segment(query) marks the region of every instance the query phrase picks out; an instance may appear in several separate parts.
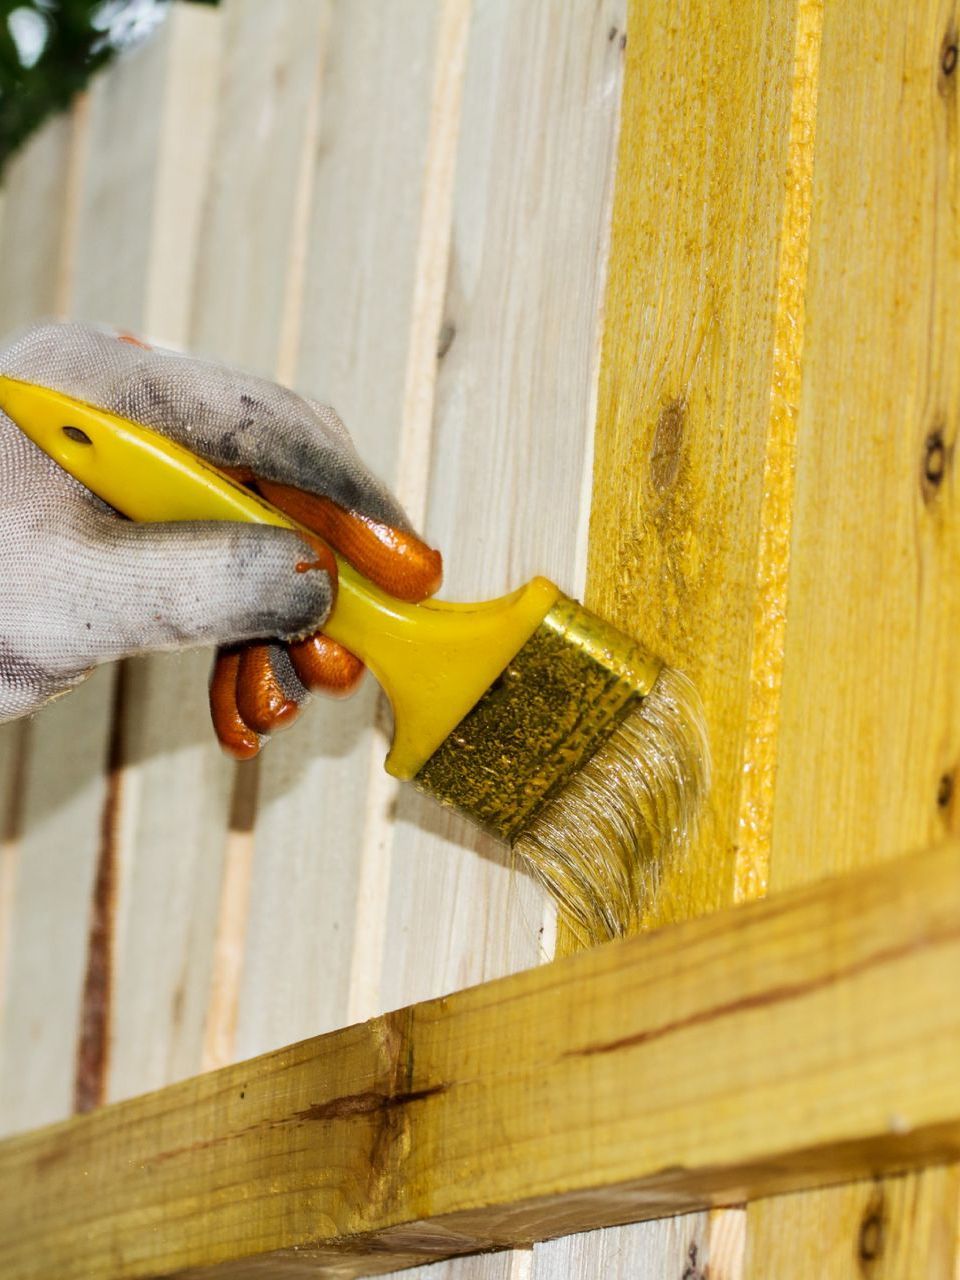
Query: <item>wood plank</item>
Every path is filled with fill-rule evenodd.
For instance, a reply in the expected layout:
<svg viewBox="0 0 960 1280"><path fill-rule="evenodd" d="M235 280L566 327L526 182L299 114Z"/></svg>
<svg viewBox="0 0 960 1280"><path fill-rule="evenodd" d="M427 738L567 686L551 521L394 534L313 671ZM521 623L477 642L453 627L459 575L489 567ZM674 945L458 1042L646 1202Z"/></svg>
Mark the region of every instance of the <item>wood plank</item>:
<svg viewBox="0 0 960 1280"><path fill-rule="evenodd" d="M944 57L957 45L954 7L932 1L908 6L876 1L825 7L819 93L803 380L799 405L797 472L771 867L773 887L798 884L927 843L957 826L960 810L953 793L960 757L960 707L954 674L956 638L960 623L960 497L954 471L959 375L953 355L960 332L960 238L956 227L958 103L955 72L944 73ZM856 1187L818 1195L809 1206L756 1205L750 1208L751 1276L850 1275L866 1190ZM930 1237L928 1223L941 1214L946 1174L878 1186L875 1193L886 1205L885 1255L870 1262L870 1276L951 1275L960 1263L956 1230L948 1247ZM785 1257L776 1232L803 1229L807 1243ZM807 1266L808 1253L823 1255L819 1267Z"/></svg>
<svg viewBox="0 0 960 1280"><path fill-rule="evenodd" d="M120 802L118 755L125 743L123 724L114 720L132 681L117 685L115 669L101 671L61 703L43 711L31 728L29 755L23 770L23 801L13 932L8 959L8 997L4 1033L8 1065L0 1085L6 1123L19 1127L68 1114L72 1104L87 1106L105 1096L114 1009L117 912L123 905L123 824L131 818ZM101 76L75 112L69 143L59 165L64 226L57 252L49 251L59 279L45 287L44 310L61 310L79 319L141 329L148 322L158 269L155 239L164 237L172 281L180 281L184 243L170 235L170 222L190 217L182 162L192 154L190 145L175 147L164 126L175 127L180 101L164 101L170 70L182 61L186 71L196 70L198 10L176 10L155 40ZM27 1073L9 1065L14 1046L28 1046L42 1067ZM29 922L44 920L42 940ZM179 198L169 198L172 178Z"/></svg>
<svg viewBox="0 0 960 1280"><path fill-rule="evenodd" d="M913 1175L866 1181L840 1188L830 1188L760 1200L748 1206L749 1240L745 1275L790 1280L818 1276L862 1276L872 1280L912 1280L921 1268L925 1280L956 1280L955 1257L960 1201L960 1177L956 1165L929 1168Z"/></svg>
<svg viewBox="0 0 960 1280"><path fill-rule="evenodd" d="M63 292L63 254L66 241L65 214L68 206L67 183L76 118L67 111L50 119L9 163L4 179L4 216L0 232L0 334L3 340L28 323L58 314Z"/></svg>
<svg viewBox="0 0 960 1280"><path fill-rule="evenodd" d="M721 3L631 6L620 154L598 415L587 602L693 677L704 699L714 759L714 783L699 839L683 858L661 869L659 896L647 908L648 924L700 914L763 890L770 795L750 780L769 776L774 760L769 706L758 707L754 656L783 607L783 539L763 540L761 532L780 520L789 529L789 486L795 419L776 389L793 382L799 357L789 301L804 279L814 78L811 86L810 4ZM763 682L775 713L778 677L774 668ZM710 58L691 57L691 51L707 48Z"/></svg>
<svg viewBox="0 0 960 1280"><path fill-rule="evenodd" d="M634 1280L638 1277L668 1277L672 1280L728 1280L723 1271L715 1267L715 1260L709 1249L709 1213L681 1215L658 1223L649 1222L566 1236L534 1247L529 1280L551 1280L555 1277L602 1277L606 1280Z"/></svg>
<svg viewBox="0 0 960 1280"><path fill-rule="evenodd" d="M206 690L210 653L145 658L125 664L112 820L118 876L110 1015L111 1051L102 1092L111 1100L159 1086L198 1070L218 887L219 851L222 847L232 772L210 743ZM212 152L219 44L219 13L202 6L176 5L167 20L161 72L153 84L152 111L139 111L154 118L150 233L137 266L143 277L142 312L136 331L162 346L186 347L199 245L200 222Z"/></svg>
<svg viewBox="0 0 960 1280"><path fill-rule="evenodd" d="M534 572L548 572L573 592L582 592L586 546L586 508L598 368L600 307L606 267L622 71L625 2L547 7L475 4L470 21L452 221L449 281L432 336L430 375L436 380L432 434L419 449L427 531L446 554L445 594L461 598L498 594ZM367 929L354 968L369 967L371 932L382 953L381 967L354 1016L453 989L542 960L552 953L553 910L524 876L517 875L497 845L413 794L399 794L396 824L385 833L378 862L381 889L367 898L380 906L379 933ZM569 1259L564 1251L512 1255L510 1276L566 1277ZM596 1235L577 1241L577 1260L586 1275L603 1269L615 1248ZM458 1260L446 1264L452 1276L498 1277L507 1273L502 1258ZM636 1228L630 1242L643 1257L677 1250L670 1242L652 1245L659 1227Z"/></svg>
<svg viewBox="0 0 960 1280"><path fill-rule="evenodd" d="M960 374L954 355L960 330L960 228L956 225L958 109L953 77L937 79L947 21L941 4L838 5L825 19L808 299L807 354L802 390L791 581L772 868L773 886L793 885L931 841L960 822L960 804L952 804L953 779L960 763L960 694L953 674L960 617L960 493L954 465ZM883 35L869 57L863 43L869 30ZM863 65L851 93L850 67ZM822 691L810 716L810 690Z"/></svg>
<svg viewBox="0 0 960 1280"><path fill-rule="evenodd" d="M64 296L65 257L73 216L68 190L75 137L82 132L82 112L60 114L49 121L9 163L3 185L4 216L0 229L0 332L4 341L23 325L58 313ZM69 1111L70 1080L55 1081L63 1068L58 1056L38 1073L60 1101L52 1106L43 1102L42 1085L33 1095L33 1102L26 1098L17 1072L4 1084L3 1049L12 1049L25 1017L34 1018L24 1006L15 979L12 992L8 992L9 967L15 965L24 948L23 930L14 942L14 911L19 879L20 841L26 809L24 790L26 763L29 754L28 729L24 721L0 727L0 981L0 1132L59 1117ZM82 856L76 868L85 884Z"/></svg>
<svg viewBox="0 0 960 1280"><path fill-rule="evenodd" d="M131 863L123 960L123 992L117 991L117 1045L111 1082L115 1097L157 1086L233 1055L222 1043L235 1001L234 955L243 938L243 918L238 921L239 936L227 936L237 862L233 845L250 839L228 832L237 770L219 751L210 728L206 691L209 651L139 663L133 715L137 738L125 777L137 785L137 827L129 833ZM183 84L167 87L170 100L193 105L195 133L202 133L205 107L211 131L208 172L193 194L198 216L191 256L198 264L176 334L159 326L150 336L173 338L200 354L272 374L280 362L290 259L295 255L298 179L303 152L315 145L307 106L314 95L321 45L324 9L289 3L266 6L240 2L218 13L202 9L208 46L215 34L221 47L209 49L203 78L208 96L198 103ZM181 797L175 812L170 808L170 795ZM211 983L218 993L211 1007ZM198 39L189 42L196 58Z"/></svg>
<svg viewBox="0 0 960 1280"><path fill-rule="evenodd" d="M492 598L541 571L575 592L585 539L585 498L597 380L600 312L605 275L623 52L620 46L626 4L612 0L593 6L518 6L505 1L474 6L469 33L453 216L450 274L443 315L426 525L429 536L445 552L445 595L454 599ZM385 936L380 1008L424 998L528 965L548 956L552 915L539 888L513 868L505 848L411 790L398 796Z"/></svg>
<svg viewBox="0 0 960 1280"><path fill-rule="evenodd" d="M445 0L439 9L429 130L424 161L423 198L420 220L412 311L394 491L417 528L423 529L427 516L429 475L437 377L452 234L452 213L466 55L472 0ZM398 783L384 771L384 755L392 728L385 697L378 700L366 792L366 815L359 855L357 899L347 1005L347 1021L359 1021L383 1010L381 986L385 954Z"/></svg>
<svg viewBox="0 0 960 1280"><path fill-rule="evenodd" d="M99 845L99 813L104 794L102 779L110 703L109 684L100 677L76 693L76 710L64 702L51 708L26 731L22 725L4 726L8 767L4 797L3 916L4 981L0 997L0 1133L24 1128L66 1116L72 1110L79 1017L89 920L76 903L89 903ZM11 164L6 180L5 213L0 259L3 329L61 313L69 301L72 285L70 247L76 235L76 184L81 174L87 122L86 101L81 99L71 114L53 119ZM18 1060L21 1049L31 1054L32 1070L23 1071ZM32 922L43 919L46 925L42 937ZM47 771L37 767L41 756L47 757Z"/></svg>
<svg viewBox="0 0 960 1280"><path fill-rule="evenodd" d="M0 1144L0 1265L11 1280L50 1275L114 1278L185 1273L253 1274L329 1263L333 1274L357 1276L480 1247L508 1244L955 1158L960 1154L959 1019L953 994L960 953L960 843L595 950L339 1031Z"/></svg>
<svg viewBox="0 0 960 1280"><path fill-rule="evenodd" d="M200 284L194 309L193 343L199 350L238 367L250 368L289 384L293 379L299 345L304 267L318 134L322 70L327 51L330 5L309 7L291 2L267 7L245 0L223 11L225 25L217 169L205 220ZM235 767L222 871L212 970L206 1005L202 1065L207 1070L233 1060L249 911L261 762ZM206 750L216 750L208 734Z"/></svg>
<svg viewBox="0 0 960 1280"><path fill-rule="evenodd" d="M798 376L803 334L796 305L803 295L819 27L817 5L784 5L631 5L627 30L627 64L596 438L587 601L693 675L705 700L714 754L714 786L699 842L676 865L662 868L659 893L646 907L647 927L708 911L763 891L766 869L779 669L795 418L791 399ZM735 1210L713 1217L700 1231L701 1251L711 1256L711 1274L740 1277L745 1217ZM689 50L709 46L710 62L690 59ZM574 940L561 929L559 952L571 950Z"/></svg>
<svg viewBox="0 0 960 1280"><path fill-rule="evenodd" d="M337 408L367 464L387 480L396 476L405 392L441 11L440 0L404 0L389 6L339 6L332 12L325 42L319 101L319 134L311 153L311 193L302 292L303 311L294 382L298 390ZM298 723L264 752L254 844L246 954L238 1000L235 1052L244 1056L347 1022L362 847L369 803L368 778L375 753L379 775L386 747L375 735L377 692L371 680L348 704L315 698Z"/></svg>

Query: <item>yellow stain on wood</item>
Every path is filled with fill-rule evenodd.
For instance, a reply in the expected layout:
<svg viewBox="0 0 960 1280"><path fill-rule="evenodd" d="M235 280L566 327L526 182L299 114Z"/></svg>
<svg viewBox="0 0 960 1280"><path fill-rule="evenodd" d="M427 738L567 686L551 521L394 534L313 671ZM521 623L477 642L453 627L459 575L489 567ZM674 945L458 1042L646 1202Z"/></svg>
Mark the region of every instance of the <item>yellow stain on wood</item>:
<svg viewBox="0 0 960 1280"><path fill-rule="evenodd" d="M960 520L953 462L960 397L960 233L957 222L957 18L954 4L875 1L828 6L823 28L809 256L804 357L771 862L772 888L801 884L927 843L959 824L953 788L960 759L960 711L955 674L956 637L960 632ZM960 1262L957 1238L957 1170L952 1169L864 1187L842 1188L749 1207L749 1280L847 1277L954 1276ZM864 1196L884 1204L884 1225L865 1256L860 1252Z"/></svg>
<svg viewBox="0 0 960 1280"><path fill-rule="evenodd" d="M293 1274L323 1264L331 1275L360 1276L476 1249L508 1245L955 1158L960 1151L959 1021L954 994L960 955L960 842L580 955L380 1017L0 1144L0 1271L7 1280L123 1280L161 1275ZM937 1203L908 1189L904 1192L926 1240L941 1239ZM717 1225L717 1258L731 1276L742 1246L734 1218Z"/></svg>
<svg viewBox="0 0 960 1280"><path fill-rule="evenodd" d="M936 1166L919 1173L760 1200L747 1207L748 1240L744 1274L755 1280L857 1276L859 1280L905 1280L921 1274L925 1280L954 1280L960 1194L960 1172L956 1166Z"/></svg>
<svg viewBox="0 0 960 1280"><path fill-rule="evenodd" d="M792 464L803 337L802 314L815 114L820 5L808 0L789 5L689 3L668 6L632 5L598 412L587 602L693 677L705 699L714 758L714 788L699 841L681 865L663 867L658 899L647 907L646 926L699 914L761 891L765 883L775 750L792 488Z"/></svg>
<svg viewBox="0 0 960 1280"><path fill-rule="evenodd" d="M934 841L958 821L950 795L960 762L960 689L956 677L956 648L960 627L960 493L954 463L960 407L960 188L957 171L958 72L944 73L946 51L957 44L953 5L876 0L830 8L824 30L796 493L771 876L773 888L796 884Z"/></svg>
<svg viewBox="0 0 960 1280"><path fill-rule="evenodd" d="M797 7L794 70L776 295L770 413L759 522L756 595L753 605L753 635L749 673L734 889L735 901L748 900L767 892L778 743L793 509L795 453L805 326L806 290L820 49L823 15L822 0L803 0Z"/></svg>
<svg viewBox="0 0 960 1280"><path fill-rule="evenodd" d="M951 4L836 4L800 0L776 10L716 5L633 6L598 425L590 571L590 602L693 675L705 696L715 754L715 790L701 840L681 867L665 868L659 899L648 910L648 926L765 893L768 886L793 884L928 842L960 827L960 723L951 664L960 621L960 546L953 467L960 368L956 363L958 237L956 220L957 20ZM819 1274L845 1275L853 1254L848 1222L862 1192L853 1188L820 1193L840 1264ZM762 1208L751 1208L750 1276L809 1275L770 1249ZM710 47L709 79L689 52ZM931 1179L903 1183L924 1203ZM890 1198L890 1214L900 1214L905 1195Z"/></svg>

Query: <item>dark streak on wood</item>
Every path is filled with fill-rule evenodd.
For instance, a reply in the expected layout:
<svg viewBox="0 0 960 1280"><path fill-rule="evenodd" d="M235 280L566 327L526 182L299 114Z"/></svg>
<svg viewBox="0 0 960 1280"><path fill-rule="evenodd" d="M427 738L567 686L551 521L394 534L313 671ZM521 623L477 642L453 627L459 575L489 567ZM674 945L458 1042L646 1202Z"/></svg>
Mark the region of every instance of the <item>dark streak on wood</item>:
<svg viewBox="0 0 960 1280"><path fill-rule="evenodd" d="M424 1088L395 1093L386 1093L374 1090L339 1097L324 1103L316 1104L294 1113L295 1117L311 1121L336 1119L353 1116L387 1111L445 1093L451 1087L445 1083Z"/></svg>
<svg viewBox="0 0 960 1280"><path fill-rule="evenodd" d="M254 830L258 810L260 775L260 756L244 761L238 761L235 767L230 800L228 828L231 833L248 834Z"/></svg>
<svg viewBox="0 0 960 1280"><path fill-rule="evenodd" d="M22 831L23 813L27 765L29 753L30 721L25 719L17 722L16 731L17 735L13 761L0 829L0 841L7 845L15 844L19 839Z"/></svg>
<svg viewBox="0 0 960 1280"><path fill-rule="evenodd" d="M867 1280L876 1273L876 1263L882 1258L887 1230L887 1209L883 1184L877 1183L862 1216L857 1242L857 1261L860 1274Z"/></svg>
<svg viewBox="0 0 960 1280"><path fill-rule="evenodd" d="M650 479L657 494L662 495L673 486L677 478L681 461L687 410L687 404L684 396L677 396L664 406L659 415L651 449L650 462Z"/></svg>
<svg viewBox="0 0 960 1280"><path fill-rule="evenodd" d="M765 989L753 995L701 1010L694 1014L614 1041L597 1043L566 1051L563 1057L586 1057L620 1051L662 1038L696 1025L705 1024L742 1011L771 1006L821 990L876 967L899 959L934 939L928 936L921 940L912 940L900 946L882 949L843 969L837 968L814 980ZM960 930L949 930L936 940L945 941L960 937Z"/></svg>
<svg viewBox="0 0 960 1280"><path fill-rule="evenodd" d="M121 799L125 733L124 724L129 702L128 695L129 681L128 664L119 663L114 686L110 738L108 746L106 792L101 818L99 853L91 909L87 953L87 963L82 997L74 1085L74 1110L78 1113L90 1111L104 1102L109 1063L117 861L117 831Z"/></svg>

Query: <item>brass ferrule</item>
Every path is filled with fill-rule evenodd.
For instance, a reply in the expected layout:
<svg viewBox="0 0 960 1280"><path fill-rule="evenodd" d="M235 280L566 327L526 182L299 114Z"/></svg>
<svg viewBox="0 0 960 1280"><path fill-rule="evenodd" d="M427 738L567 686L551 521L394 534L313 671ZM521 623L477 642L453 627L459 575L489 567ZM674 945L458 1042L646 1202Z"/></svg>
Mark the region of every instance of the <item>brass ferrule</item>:
<svg viewBox="0 0 960 1280"><path fill-rule="evenodd" d="M652 688L662 664L631 639L571 599L562 595L504 671L416 774L414 784L445 805L456 808L505 841L512 841L615 729L622 718Z"/></svg>

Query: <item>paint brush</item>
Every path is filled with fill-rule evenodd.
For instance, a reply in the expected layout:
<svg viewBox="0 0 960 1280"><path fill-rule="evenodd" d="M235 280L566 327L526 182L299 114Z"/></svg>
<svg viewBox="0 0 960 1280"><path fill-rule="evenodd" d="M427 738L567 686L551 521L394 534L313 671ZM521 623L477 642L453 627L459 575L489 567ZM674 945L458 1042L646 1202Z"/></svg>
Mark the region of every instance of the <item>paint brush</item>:
<svg viewBox="0 0 960 1280"><path fill-rule="evenodd" d="M385 764L388 772L461 812L510 845L526 867L554 896L571 928L585 940L618 936L634 924L660 864L687 841L708 783L708 753L702 712L693 685L633 640L539 577L499 600L473 604L405 603L378 589L339 555L337 601L322 631L363 660L385 691L394 711L394 738ZM31 439L85 486L126 517L138 521L237 520L297 529L316 542L315 534L247 488L159 433L46 388L0 376L0 407Z"/></svg>

